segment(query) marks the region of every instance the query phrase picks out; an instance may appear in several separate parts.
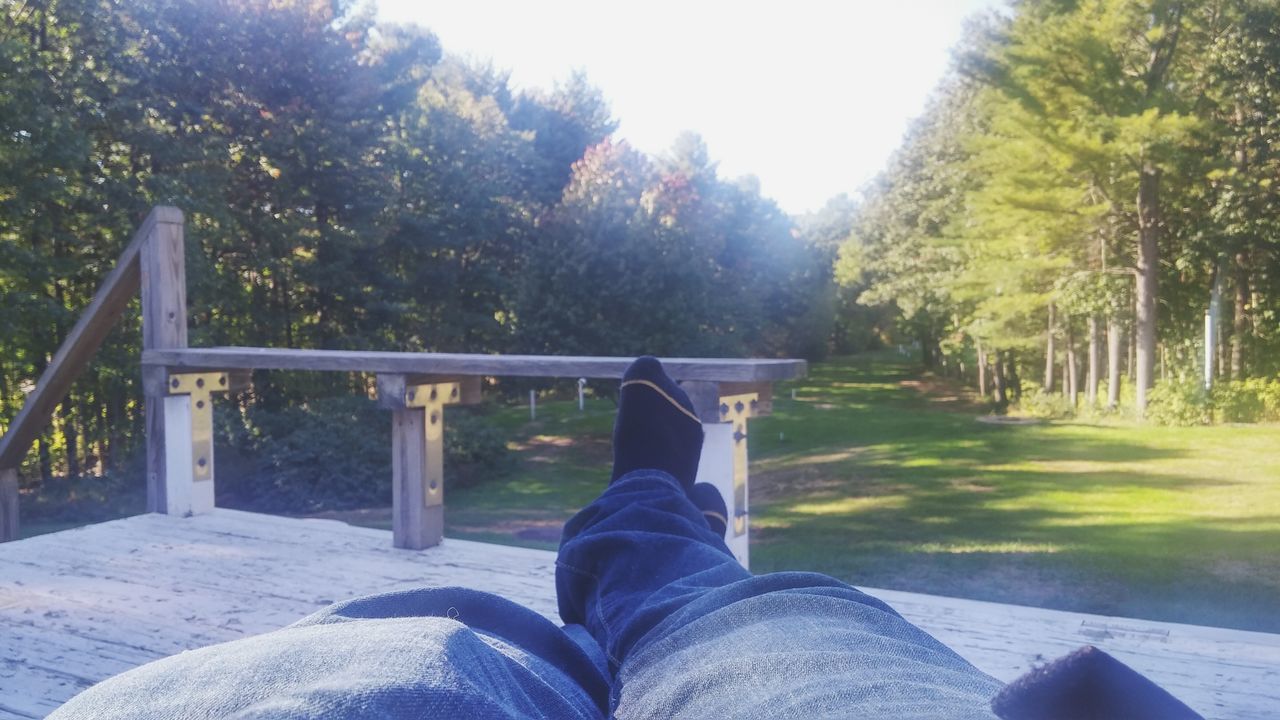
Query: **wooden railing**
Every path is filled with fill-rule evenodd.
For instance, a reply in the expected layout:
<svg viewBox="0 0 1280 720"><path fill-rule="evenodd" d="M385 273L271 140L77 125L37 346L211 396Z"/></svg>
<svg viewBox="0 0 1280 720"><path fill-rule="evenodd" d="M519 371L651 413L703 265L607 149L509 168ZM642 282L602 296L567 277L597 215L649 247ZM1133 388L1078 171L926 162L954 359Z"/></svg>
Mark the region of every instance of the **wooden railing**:
<svg viewBox="0 0 1280 720"><path fill-rule="evenodd" d="M184 220L181 211L171 207L156 207L146 218L48 366L16 417L0 440L0 542L15 539L18 533L18 468L32 444L49 421L55 408L67 394L73 382L83 371L142 284L146 300L144 257L156 257L156 247L171 249L175 241L180 255ZM181 318L185 346L185 313Z"/></svg>
<svg viewBox="0 0 1280 720"><path fill-rule="evenodd" d="M212 432L212 404L216 393L243 388L255 369L375 373L379 404L391 411L393 472L393 541L396 547L419 549L439 543L443 532L443 429L445 405L478 402L483 377L620 378L632 358L331 351L234 347L188 348L182 214L175 208L158 207L149 216L56 356L0 444L0 540L17 536L17 467L55 408L139 287L142 291L143 341L142 366L146 421L148 511L186 516L213 510L215 481ZM807 365L799 360L664 358L666 371L688 391L704 424L705 438L698 479L719 486L732 513L728 544L745 565L748 559L747 418L770 412L773 382L803 375Z"/></svg>

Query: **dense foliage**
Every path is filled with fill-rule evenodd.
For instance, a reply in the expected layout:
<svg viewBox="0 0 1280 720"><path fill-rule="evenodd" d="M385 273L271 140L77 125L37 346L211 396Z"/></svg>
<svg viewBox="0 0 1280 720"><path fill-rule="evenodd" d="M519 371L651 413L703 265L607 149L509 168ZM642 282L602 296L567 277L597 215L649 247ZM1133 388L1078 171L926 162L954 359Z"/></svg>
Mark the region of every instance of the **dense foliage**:
<svg viewBox="0 0 1280 720"><path fill-rule="evenodd" d="M752 182L721 179L697 136L684 137L666 157L649 157L610 137L616 125L601 94L578 75L549 90L514 90L501 71L448 57L429 30L375 23L368 5L335 0L17 0L0 4L0 424L8 422L150 206L173 203L186 213L191 344L314 348L621 355L648 352L695 355L812 354L824 351L834 306L828 249L815 248ZM251 493L271 506L302 503L318 482L359 484L358 467L377 475L358 451L343 459L301 447L363 448L390 420L342 398L369 396L368 377L259 373L252 392L235 399L234 443L276 472L269 483L222 484L224 492ZM136 308L68 396L22 470L26 486L108 472L136 455L141 424ZM485 453L475 447L455 447L455 459Z"/></svg>
<svg viewBox="0 0 1280 720"><path fill-rule="evenodd" d="M186 211L191 342L196 345L575 354L786 355L811 357L891 343L917 346L925 364L968 376L997 403L1052 416L1128 407L1166 423L1275 419L1280 367L1280 9L1269 0L1023 0L972 25L943 84L882 175L855 200L841 195L809 218L789 218L749 179L722 179L698 136L685 135L663 156L651 157L612 137L616 123L600 93L578 74L549 90L515 90L501 71L449 57L426 28L375 23L368 5L342 0L10 0L0 8L0 430L10 419L150 206L174 204ZM367 376L259 373L252 390L228 402L222 437L249 463L223 491L274 507L306 505L328 492L339 502L359 502L386 458ZM136 473L141 421L136 307L64 401L23 468L24 486L73 487L78 477ZM457 466L503 453L479 421L465 420L476 440L451 445ZM371 447L370 455L332 456L343 447ZM1205 335L1205 311L1217 322L1213 336Z"/></svg>
<svg viewBox="0 0 1280 720"><path fill-rule="evenodd" d="M1019 0L1008 15L992 15L974 24L956 55L955 68L852 220L852 235L842 247L836 273L844 289L866 305L892 307L921 348L925 363L967 373L1002 406L1026 392L1063 393L1066 403L1028 397L1023 403L1045 414L1076 410L1082 394L1087 408L1130 406L1141 415L1153 403L1152 419L1185 422L1213 417L1214 397L1224 406L1220 419L1265 419L1264 385L1248 385L1245 378L1275 377L1280 368L1280 42L1280 8L1266 0ZM1207 369L1210 383L1229 383L1214 395L1204 390ZM1210 313L1216 330L1206 336L1206 313ZM1170 386L1148 394L1158 380Z"/></svg>

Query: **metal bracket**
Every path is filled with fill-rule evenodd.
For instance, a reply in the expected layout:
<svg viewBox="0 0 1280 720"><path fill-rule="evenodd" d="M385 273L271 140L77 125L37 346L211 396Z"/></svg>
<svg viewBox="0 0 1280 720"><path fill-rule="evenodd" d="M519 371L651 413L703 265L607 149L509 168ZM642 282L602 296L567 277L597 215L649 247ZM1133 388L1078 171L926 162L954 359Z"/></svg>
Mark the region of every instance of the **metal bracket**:
<svg viewBox="0 0 1280 720"><path fill-rule="evenodd" d="M759 393L746 393L720 397L719 413L721 422L732 424L734 433L733 470L734 507L733 512L733 536L743 536L747 531L747 485L748 471L747 438L747 419L755 415L759 402Z"/></svg>
<svg viewBox="0 0 1280 720"><path fill-rule="evenodd" d="M423 424L426 444L424 479L424 506L429 507L443 504L443 456L444 452L443 433L444 427L443 406L461 401L461 382L440 383L412 385L405 387L404 406L414 408L423 408L425 416Z"/></svg>
<svg viewBox="0 0 1280 720"><path fill-rule="evenodd" d="M194 481L209 481L213 479L213 447L211 393L231 390L231 379L228 372L212 372L208 373L192 373L170 374L167 383L168 395L189 395L191 402L192 477Z"/></svg>

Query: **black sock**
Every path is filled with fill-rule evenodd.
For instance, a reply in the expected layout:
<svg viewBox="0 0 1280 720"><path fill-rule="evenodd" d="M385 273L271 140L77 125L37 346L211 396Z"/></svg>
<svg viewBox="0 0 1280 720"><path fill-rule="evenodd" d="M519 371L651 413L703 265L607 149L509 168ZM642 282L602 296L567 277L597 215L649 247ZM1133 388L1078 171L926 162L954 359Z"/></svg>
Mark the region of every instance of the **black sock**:
<svg viewBox="0 0 1280 720"><path fill-rule="evenodd" d="M656 358L645 356L636 360L625 372L620 391L619 409L613 433L614 463L611 482L632 471L643 469L658 469L673 475L687 491L693 485L697 472L703 437L701 424L686 393L667 375Z"/></svg>
<svg viewBox="0 0 1280 720"><path fill-rule="evenodd" d="M712 483L700 482L693 485L688 492L691 502L702 512L703 516L711 530L720 537L724 539L728 521L728 509L720 492Z"/></svg>

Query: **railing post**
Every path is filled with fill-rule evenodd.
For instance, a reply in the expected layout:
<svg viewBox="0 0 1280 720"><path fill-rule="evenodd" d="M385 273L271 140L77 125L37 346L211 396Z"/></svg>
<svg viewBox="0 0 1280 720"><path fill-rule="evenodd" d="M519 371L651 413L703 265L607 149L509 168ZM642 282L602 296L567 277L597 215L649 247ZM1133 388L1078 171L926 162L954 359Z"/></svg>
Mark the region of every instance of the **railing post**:
<svg viewBox="0 0 1280 720"><path fill-rule="evenodd" d="M179 209L171 207L158 207L153 210L154 224L144 243L140 259L144 350L186 348L188 344L184 249L184 217ZM208 508L190 506L193 477L189 473L174 477L168 468L179 467L177 455L191 456L190 423L191 395L170 395L167 386L168 376L165 367L144 367L144 383L147 456L147 510L153 512L183 515ZM170 503L170 495L189 498L186 503Z"/></svg>
<svg viewBox="0 0 1280 720"><path fill-rule="evenodd" d="M435 380L420 383L402 374L377 374L378 402L392 411L392 515L393 545L398 548L422 549L439 544L443 538L444 486L443 466L444 444L444 405L479 401L479 377L467 378L451 382Z"/></svg>
<svg viewBox="0 0 1280 720"><path fill-rule="evenodd" d="M744 462L739 472L732 425L723 422L720 411L721 383L700 381L686 381L680 384L689 396L703 424L704 437L696 481L711 484L719 490L726 503L729 522L725 540L737 560L745 567L749 567L749 539L746 509L746 467ZM741 495L736 494L735 487L740 482L742 487ZM734 501L742 500L741 506Z"/></svg>
<svg viewBox="0 0 1280 720"><path fill-rule="evenodd" d="M749 495L748 418L769 414L772 406L772 385L767 383L685 381L681 384L693 403L703 424L704 440L696 482L707 482L717 487L725 501L729 520L726 536L726 544L739 562L749 568Z"/></svg>

